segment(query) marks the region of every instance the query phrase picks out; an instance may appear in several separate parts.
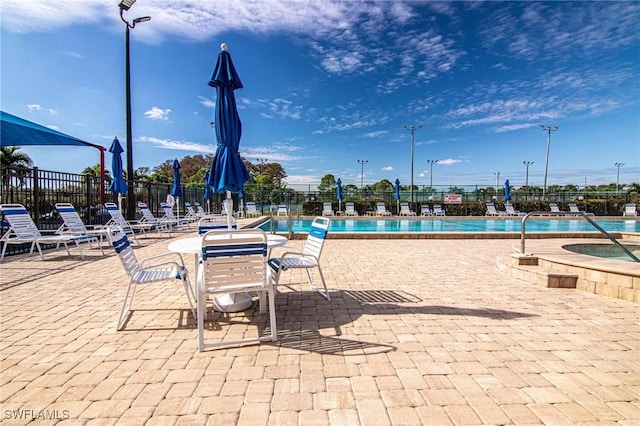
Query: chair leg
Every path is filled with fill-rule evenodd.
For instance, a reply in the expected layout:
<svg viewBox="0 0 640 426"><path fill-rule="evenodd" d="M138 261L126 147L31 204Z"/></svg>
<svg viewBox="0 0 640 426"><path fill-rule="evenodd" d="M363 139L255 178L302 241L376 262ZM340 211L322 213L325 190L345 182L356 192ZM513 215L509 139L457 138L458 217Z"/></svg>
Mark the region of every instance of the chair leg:
<svg viewBox="0 0 640 426"><path fill-rule="evenodd" d="M200 352L204 352L204 319L206 312L206 295L201 290L198 285L196 290L197 296L197 312L198 334L198 348Z"/></svg>
<svg viewBox="0 0 640 426"><path fill-rule="evenodd" d="M306 270L309 282L314 291L318 292L318 293L329 301L331 301L331 300L326 284L320 265L318 263L317 267L322 283L324 290L321 290L316 287L313 283L312 278L310 272L310 268L306 268L305 271Z"/></svg>
<svg viewBox="0 0 640 426"><path fill-rule="evenodd" d="M190 306L192 314L196 319L197 317L197 313L193 303L192 300L195 301L197 300L189 281L187 277L185 275L182 279L184 290Z"/></svg>
<svg viewBox="0 0 640 426"><path fill-rule="evenodd" d="M119 317L117 326L116 331L120 331L124 325L124 321L129 312L132 305L135 289L136 284L130 281L126 291L121 312Z"/></svg>
<svg viewBox="0 0 640 426"><path fill-rule="evenodd" d="M270 319L271 337L271 341L276 341L277 339L276 311L275 304L275 289L273 285L271 285L268 291L268 295Z"/></svg>

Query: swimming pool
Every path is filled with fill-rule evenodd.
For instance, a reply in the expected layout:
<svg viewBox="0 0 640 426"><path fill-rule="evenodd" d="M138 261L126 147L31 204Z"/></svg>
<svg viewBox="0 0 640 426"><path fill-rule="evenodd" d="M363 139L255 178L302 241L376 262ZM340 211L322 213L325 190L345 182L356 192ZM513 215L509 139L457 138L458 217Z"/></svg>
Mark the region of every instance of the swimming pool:
<svg viewBox="0 0 640 426"><path fill-rule="evenodd" d="M522 218L505 219L473 218L465 218L437 219L433 218L419 219L402 219L390 218L380 219L358 218L354 219L336 218L331 218L330 232L341 233L435 233L439 232L468 233L484 233L521 232ZM582 219L533 219L527 220L526 229L527 233L532 232L598 232L591 224ZM595 220L599 225L607 231L616 232L640 232L640 220ZM291 231L295 233L307 233L310 228L313 218L291 219ZM275 232L283 233L290 231L287 219L274 219ZM267 221L259 227L266 231L271 231L271 222Z"/></svg>

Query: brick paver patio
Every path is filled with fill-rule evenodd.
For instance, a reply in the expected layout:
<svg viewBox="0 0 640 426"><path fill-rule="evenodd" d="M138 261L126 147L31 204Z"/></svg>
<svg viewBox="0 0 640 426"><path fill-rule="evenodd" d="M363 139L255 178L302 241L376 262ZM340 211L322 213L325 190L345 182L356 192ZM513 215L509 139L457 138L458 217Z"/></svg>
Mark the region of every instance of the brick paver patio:
<svg viewBox="0 0 640 426"><path fill-rule="evenodd" d="M333 298L330 303L311 291L300 271L283 273L277 301L279 341L198 353L195 323L179 283L141 288L134 299L134 311L123 332L114 331L127 280L112 248L104 258L97 249L87 251L86 261L61 252L47 252L43 262L35 256L9 259L1 264L0 396L2 424L25 424L35 418L37 424L181 424L299 425L542 424L640 424L640 305L572 289L548 289L513 279L497 271L495 258L513 252L514 240L328 240L323 256L324 272ZM268 324L267 315L260 315L255 307L209 326L208 340L255 332ZM168 240L156 236L142 240L136 252L140 258L165 251ZM185 258L186 266L193 268L193 258Z"/></svg>

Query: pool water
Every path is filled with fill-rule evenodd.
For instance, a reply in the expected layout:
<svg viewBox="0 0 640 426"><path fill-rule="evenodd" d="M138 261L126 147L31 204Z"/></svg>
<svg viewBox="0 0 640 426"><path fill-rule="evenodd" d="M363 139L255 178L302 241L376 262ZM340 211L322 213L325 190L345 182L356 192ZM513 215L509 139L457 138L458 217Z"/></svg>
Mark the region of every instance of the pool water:
<svg viewBox="0 0 640 426"><path fill-rule="evenodd" d="M471 233L480 232L521 232L521 219L488 219L484 218L472 219L354 219L332 218L329 230L331 232L366 233L449 232ZM584 220L558 219L531 219L526 222L526 232L598 232L592 225ZM640 221L630 220L604 220L595 222L607 231L616 232L640 232ZM291 231L297 233L308 232L311 226L312 219L291 219ZM289 232L289 227L287 219L274 219L275 232ZM266 231L271 231L271 222L267 221L259 227Z"/></svg>

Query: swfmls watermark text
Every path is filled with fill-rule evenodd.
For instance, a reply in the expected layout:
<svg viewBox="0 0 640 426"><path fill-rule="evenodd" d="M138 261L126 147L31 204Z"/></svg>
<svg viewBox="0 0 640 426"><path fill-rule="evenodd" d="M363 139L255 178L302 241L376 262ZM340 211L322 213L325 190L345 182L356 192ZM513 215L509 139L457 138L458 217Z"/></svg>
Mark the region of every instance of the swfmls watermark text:
<svg viewBox="0 0 640 426"><path fill-rule="evenodd" d="M3 412L3 418L6 420L15 419L26 420L63 420L71 418L69 410L49 409L5 409Z"/></svg>

